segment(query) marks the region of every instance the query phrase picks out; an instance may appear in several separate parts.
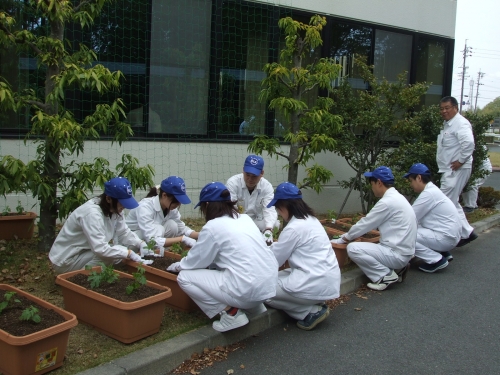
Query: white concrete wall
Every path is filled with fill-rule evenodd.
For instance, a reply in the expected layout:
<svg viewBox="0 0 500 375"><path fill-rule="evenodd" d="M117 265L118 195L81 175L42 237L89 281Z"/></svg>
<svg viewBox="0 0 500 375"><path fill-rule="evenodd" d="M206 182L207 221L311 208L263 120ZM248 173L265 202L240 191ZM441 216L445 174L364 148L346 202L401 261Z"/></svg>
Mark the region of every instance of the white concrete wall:
<svg viewBox="0 0 500 375"><path fill-rule="evenodd" d="M188 194L192 201L192 205L182 206L181 213L186 216L194 216L198 214L193 208L197 202L201 188L207 183L213 181L220 181L224 183L233 175L242 172L244 160L247 155L247 144L206 143L182 142L141 142L135 141L125 142L121 147L108 141L86 142L84 154L78 157L78 161L90 162L96 157L100 156L109 160L112 171L121 160L122 154L131 154L138 158L141 166L148 164L154 165L155 171L155 182L159 183L163 179L171 175L180 175L186 182ZM328 168L334 173L334 177L320 195L311 190L304 190L304 200L319 213L324 213L332 209L338 211L345 197L346 192L338 186L337 181L349 178L354 175L353 171L348 167L344 159L334 154L329 153L317 155L316 162ZM0 143L0 156L10 155L21 158L25 163L35 157L36 146L30 143L25 146L22 140L8 140L2 139ZM264 155L265 165L265 177L275 186L282 182L287 180L287 171L282 168L286 160L281 157L277 160ZM37 202L29 195L21 194L11 194L6 198L0 197L0 212L7 205L14 210L19 199L25 208L38 212ZM356 194L352 194L344 212L355 212L360 210L360 204ZM135 197L140 200L147 194L143 191L137 191ZM288 154L288 148L284 146L283 153ZM305 178L302 171L299 181ZM98 195L102 191L96 191L93 195Z"/></svg>
<svg viewBox="0 0 500 375"><path fill-rule="evenodd" d="M331 0L254 0L257 2L299 9L326 15L330 15L360 21L399 28L447 37L454 38L457 6L457 0Z"/></svg>

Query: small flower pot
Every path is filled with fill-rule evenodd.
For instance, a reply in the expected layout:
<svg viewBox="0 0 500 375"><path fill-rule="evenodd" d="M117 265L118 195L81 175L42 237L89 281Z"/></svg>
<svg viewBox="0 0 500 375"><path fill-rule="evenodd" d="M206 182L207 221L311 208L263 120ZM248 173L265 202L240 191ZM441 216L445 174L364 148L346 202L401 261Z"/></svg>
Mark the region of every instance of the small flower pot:
<svg viewBox="0 0 500 375"><path fill-rule="evenodd" d="M78 324L76 316L60 308L19 289L6 284L0 284L0 290L16 292L18 296L22 296L47 309L53 310L62 316L66 321L49 328L24 336L13 336L0 329L0 372L6 375L39 375L55 369L62 366L68 343L70 329Z"/></svg>
<svg viewBox="0 0 500 375"><path fill-rule="evenodd" d="M0 215L0 239L8 240L17 239L28 239L33 237L34 230L35 226L35 221L37 217L37 214L33 212L27 212L21 215L14 213L7 215Z"/></svg>
<svg viewBox="0 0 500 375"><path fill-rule="evenodd" d="M81 322L88 324L97 330L123 343L131 343L158 332L160 327L164 311L165 302L172 294L169 288L148 281L147 286L162 290L159 294L133 302L123 302L103 295L68 281L67 279L77 274L82 273L88 275L91 270L78 270L58 275L55 282L62 287L65 309L75 314ZM130 275L116 270L120 278L134 278ZM99 271L101 267L94 267L93 270Z"/></svg>

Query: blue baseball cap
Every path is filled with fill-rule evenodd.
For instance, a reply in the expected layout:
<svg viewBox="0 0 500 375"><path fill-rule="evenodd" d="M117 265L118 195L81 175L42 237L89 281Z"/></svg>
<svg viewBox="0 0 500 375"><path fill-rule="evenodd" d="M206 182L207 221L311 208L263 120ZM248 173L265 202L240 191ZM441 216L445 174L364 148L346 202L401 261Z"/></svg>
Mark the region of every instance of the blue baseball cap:
<svg viewBox="0 0 500 375"><path fill-rule="evenodd" d="M264 167L264 161L262 157L255 155L248 155L246 159L244 165L244 169L243 167L244 172L253 174L257 176L261 175L262 171Z"/></svg>
<svg viewBox="0 0 500 375"><path fill-rule="evenodd" d="M103 185L105 186L104 193L106 195L116 199L127 209L133 209L138 207L138 203L135 199L132 194L132 188L130 183L127 178L121 177L115 177L108 181Z"/></svg>
<svg viewBox="0 0 500 375"><path fill-rule="evenodd" d="M183 179L177 176L170 176L163 180L160 185L161 190L167 193L174 195L177 200L182 204L187 204L192 203L186 193L186 189L185 184Z"/></svg>
<svg viewBox="0 0 500 375"><path fill-rule="evenodd" d="M364 175L366 177L372 177L378 179L379 179L384 183L393 184L395 179L390 168L385 166L381 166L370 172L365 172Z"/></svg>
<svg viewBox="0 0 500 375"><path fill-rule="evenodd" d="M430 176L432 174L431 173L428 167L425 165L421 163L416 163L411 166L408 172L409 173L404 174L403 178L408 178L411 174L420 175L426 175Z"/></svg>
<svg viewBox="0 0 500 375"><path fill-rule="evenodd" d="M297 186L292 183L288 182L283 182L276 188L273 199L271 201L267 206L267 209L275 205L278 200L293 199L302 199L302 195L300 191Z"/></svg>
<svg viewBox="0 0 500 375"><path fill-rule="evenodd" d="M231 197L230 193L227 197L221 197L221 193L225 190L227 190L227 188L223 183L219 182L211 182L203 187L200 193L200 200L194 208L196 208L203 202L218 202L231 201Z"/></svg>

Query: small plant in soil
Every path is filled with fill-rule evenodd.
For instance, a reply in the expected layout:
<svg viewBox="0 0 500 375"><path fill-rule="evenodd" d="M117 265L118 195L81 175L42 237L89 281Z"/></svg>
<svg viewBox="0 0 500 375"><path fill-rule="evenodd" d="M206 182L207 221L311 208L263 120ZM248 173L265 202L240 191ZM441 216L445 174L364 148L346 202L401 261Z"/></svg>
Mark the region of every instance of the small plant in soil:
<svg viewBox="0 0 500 375"><path fill-rule="evenodd" d="M333 210L327 210L327 217L330 222L335 223L337 217L337 213Z"/></svg>
<svg viewBox="0 0 500 375"><path fill-rule="evenodd" d="M142 266L138 266L136 272L132 273L133 278L134 276L134 281L129 285L128 285L126 289L126 293L130 295L132 293L139 288L147 283L147 280L145 274L145 270Z"/></svg>
<svg viewBox="0 0 500 375"><path fill-rule="evenodd" d="M273 236L273 238L276 239L278 238L279 232L279 228L275 227L274 226L272 230Z"/></svg>
<svg viewBox="0 0 500 375"><path fill-rule="evenodd" d="M38 315L39 311L36 307L32 306L30 306L24 310L23 311L21 315L20 320L27 321L31 321L37 324L41 322L41 318L39 314Z"/></svg>
<svg viewBox="0 0 500 375"><path fill-rule="evenodd" d="M16 292L11 291L9 292L5 292L4 296L4 300L1 302L0 303L0 315L4 309L5 310L8 307L13 305L15 303L20 303L20 300L15 298L13 298L16 294Z"/></svg>
<svg viewBox="0 0 500 375"><path fill-rule="evenodd" d="M7 206L3 209L2 214L4 216L8 216L10 214L11 210L9 206Z"/></svg>
<svg viewBox="0 0 500 375"><path fill-rule="evenodd" d="M23 215L24 213L24 207L21 205L21 201L18 201L18 205L16 207L16 211L19 215Z"/></svg>
<svg viewBox="0 0 500 375"><path fill-rule="evenodd" d="M119 276L114 270L112 265L107 266L103 263L101 263L101 272L99 273L94 270L92 270L92 266L86 266L85 269L91 271L88 277L90 284L91 289L94 289L100 286L104 282L111 284L118 280Z"/></svg>
<svg viewBox="0 0 500 375"><path fill-rule="evenodd" d="M171 245L170 251L173 253L181 255L184 250L183 249L180 243L175 243Z"/></svg>

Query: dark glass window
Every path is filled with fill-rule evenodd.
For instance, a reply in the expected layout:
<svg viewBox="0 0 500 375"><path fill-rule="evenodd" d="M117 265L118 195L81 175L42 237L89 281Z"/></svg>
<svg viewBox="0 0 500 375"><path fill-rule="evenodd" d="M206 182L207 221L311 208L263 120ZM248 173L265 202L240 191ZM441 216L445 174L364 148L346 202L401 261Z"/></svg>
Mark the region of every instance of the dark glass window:
<svg viewBox="0 0 500 375"><path fill-rule="evenodd" d="M411 66L412 42L412 36L383 30L376 30L375 35L374 60L374 73L376 77L380 79L384 78L391 82L397 82L397 76L405 71L407 72L407 83L409 83L409 74Z"/></svg>
<svg viewBox="0 0 500 375"><path fill-rule="evenodd" d="M447 46L446 42L424 38L420 38L417 44L416 69L416 82L426 82L430 84L430 86L427 92L422 99L422 104L427 105L438 104L443 94L443 89L445 66L445 61Z"/></svg>

